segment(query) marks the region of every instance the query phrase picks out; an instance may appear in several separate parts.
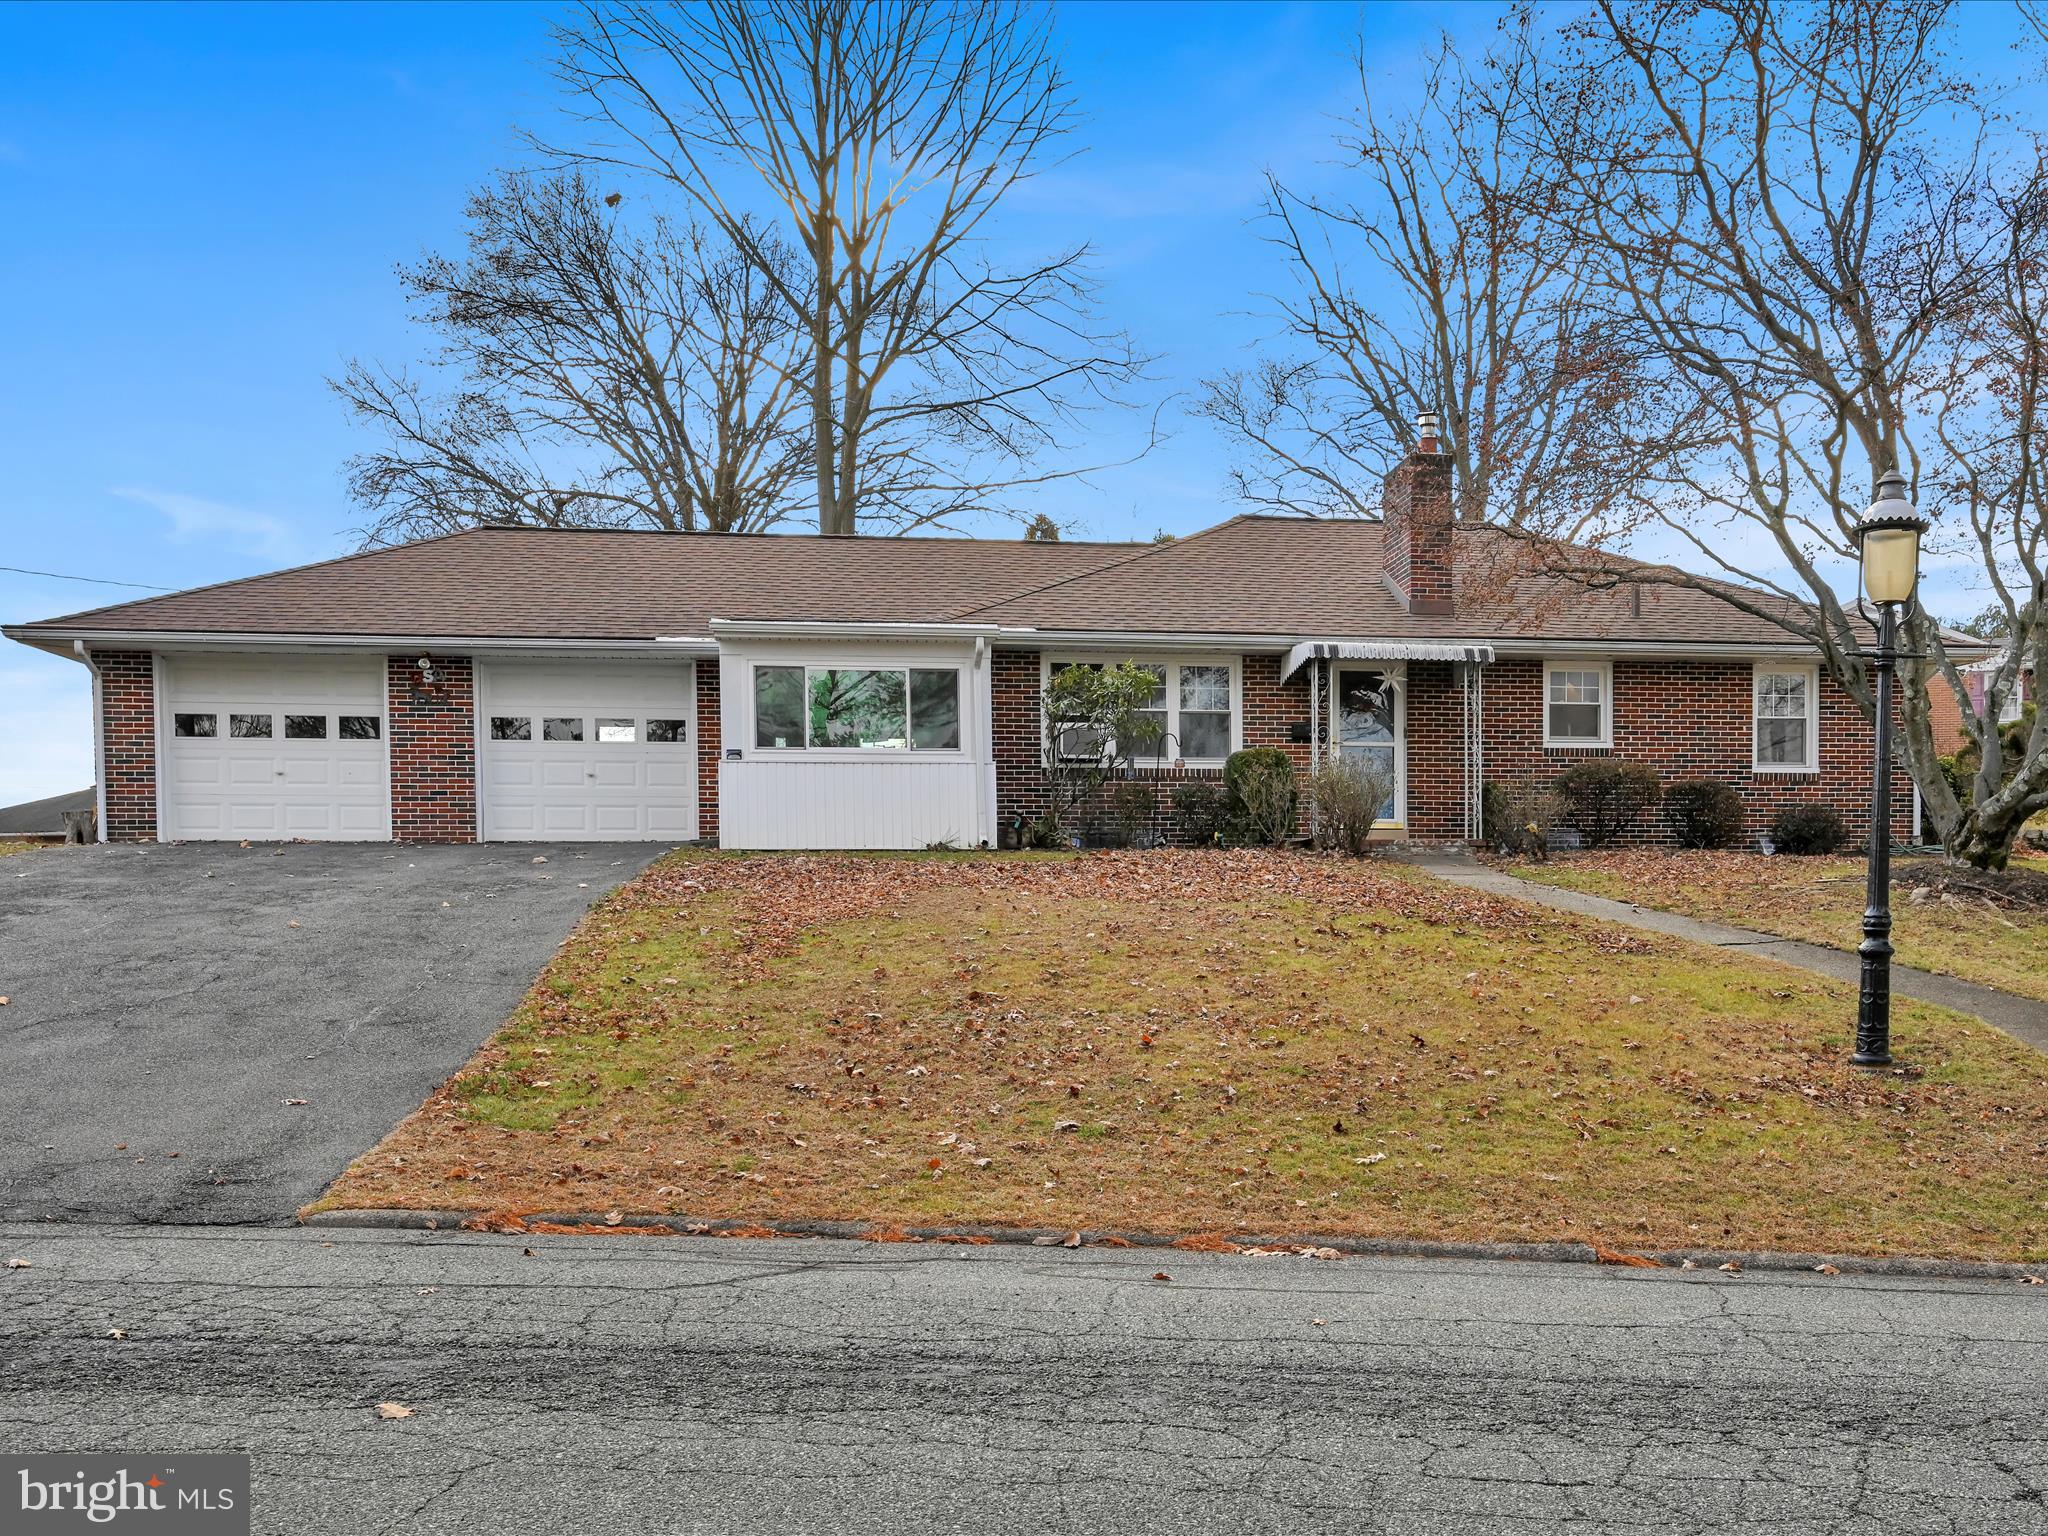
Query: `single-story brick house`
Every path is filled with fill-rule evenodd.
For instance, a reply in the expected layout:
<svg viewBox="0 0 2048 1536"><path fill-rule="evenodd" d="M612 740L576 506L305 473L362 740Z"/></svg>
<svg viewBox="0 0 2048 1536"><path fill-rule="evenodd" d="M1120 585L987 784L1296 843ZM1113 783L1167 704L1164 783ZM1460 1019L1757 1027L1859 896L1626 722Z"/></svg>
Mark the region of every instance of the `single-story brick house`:
<svg viewBox="0 0 2048 1536"><path fill-rule="evenodd" d="M1243 515L1173 543L1136 544L486 528L6 629L9 636L92 668L103 837L117 841L286 838L425 841L703 838L733 848L990 846L1043 805L1041 689L1054 667L1131 659L1158 669L1165 743L1140 775L1163 786L1218 773L1232 749L1277 744L1306 770L1325 753L1356 754L1394 772L1387 831L1423 842L1476 836L1482 784L1547 775L1588 756L1637 758L1669 778L1710 775L1739 789L1754 831L1792 801L1831 800L1860 837L1868 799L1873 735L1853 703L1785 631L1705 592L1651 585L1592 589L1532 573L1498 581L1497 532L1451 520L1451 456L1418 450L1389 475L1381 522Z"/></svg>

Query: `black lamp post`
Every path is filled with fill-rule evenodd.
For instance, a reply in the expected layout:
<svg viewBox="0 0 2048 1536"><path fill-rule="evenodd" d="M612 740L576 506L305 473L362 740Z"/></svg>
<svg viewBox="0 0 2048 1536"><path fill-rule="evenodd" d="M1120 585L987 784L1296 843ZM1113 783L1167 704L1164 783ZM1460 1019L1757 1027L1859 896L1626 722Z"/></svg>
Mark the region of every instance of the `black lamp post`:
<svg viewBox="0 0 2048 1536"><path fill-rule="evenodd" d="M1890 1066L1890 966L1892 957L1890 895L1892 707L1897 654L1897 625L1900 608L1912 599L1917 582L1921 538L1928 525L1909 499L1907 480L1895 467L1879 478L1876 499L1856 529L1865 595L1879 608L1877 647L1872 659L1876 676L1876 718L1872 808L1868 844L1867 901L1860 949L1861 983L1853 1064L1865 1067Z"/></svg>

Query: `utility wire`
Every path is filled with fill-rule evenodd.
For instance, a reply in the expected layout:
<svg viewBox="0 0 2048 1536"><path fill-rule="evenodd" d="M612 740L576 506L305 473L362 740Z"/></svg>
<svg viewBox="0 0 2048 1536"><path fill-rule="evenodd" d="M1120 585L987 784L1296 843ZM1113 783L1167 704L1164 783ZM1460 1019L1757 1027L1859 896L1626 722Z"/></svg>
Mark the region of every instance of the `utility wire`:
<svg viewBox="0 0 2048 1536"><path fill-rule="evenodd" d="M22 568L9 565L0 565L0 571L54 579L136 588L164 592L178 590L154 585Z"/></svg>

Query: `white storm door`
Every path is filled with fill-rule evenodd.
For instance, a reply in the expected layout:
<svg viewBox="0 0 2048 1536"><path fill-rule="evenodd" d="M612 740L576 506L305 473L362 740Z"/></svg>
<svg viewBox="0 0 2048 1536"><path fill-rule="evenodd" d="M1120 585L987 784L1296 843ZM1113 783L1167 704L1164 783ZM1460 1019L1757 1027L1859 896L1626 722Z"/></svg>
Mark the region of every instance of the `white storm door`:
<svg viewBox="0 0 2048 1536"><path fill-rule="evenodd" d="M487 840L688 841L697 835L697 785L694 668L688 661L593 660L495 660L485 663L480 714L482 836Z"/></svg>
<svg viewBox="0 0 2048 1536"><path fill-rule="evenodd" d="M162 656L159 794L160 837L166 840L389 840L389 778L383 661L382 657L171 654Z"/></svg>

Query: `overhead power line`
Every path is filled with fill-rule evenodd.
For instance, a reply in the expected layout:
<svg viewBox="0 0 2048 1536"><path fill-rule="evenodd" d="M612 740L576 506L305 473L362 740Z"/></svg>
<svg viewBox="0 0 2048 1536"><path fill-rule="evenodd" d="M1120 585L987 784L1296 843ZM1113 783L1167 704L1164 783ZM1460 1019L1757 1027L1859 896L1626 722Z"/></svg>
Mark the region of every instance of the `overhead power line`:
<svg viewBox="0 0 2048 1536"><path fill-rule="evenodd" d="M177 589L147 584L16 567L9 565L0 565L0 571L46 578L136 588L164 592L173 591Z"/></svg>

